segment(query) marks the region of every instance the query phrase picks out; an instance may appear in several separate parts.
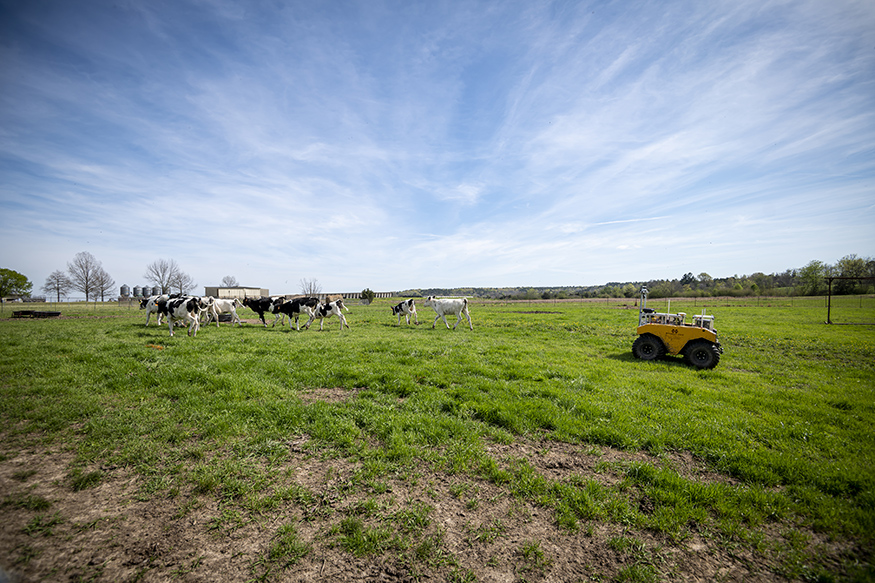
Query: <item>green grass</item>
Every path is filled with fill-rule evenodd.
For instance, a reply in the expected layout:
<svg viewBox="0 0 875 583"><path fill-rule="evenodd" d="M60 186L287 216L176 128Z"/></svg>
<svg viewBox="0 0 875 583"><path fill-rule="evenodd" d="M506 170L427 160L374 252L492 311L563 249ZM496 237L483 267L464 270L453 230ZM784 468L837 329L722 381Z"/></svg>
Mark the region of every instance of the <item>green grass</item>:
<svg viewBox="0 0 875 583"><path fill-rule="evenodd" d="M490 482L515 496L551 510L561 526L571 532L594 520L663 533L679 542L701 527L756 548L769 524L797 525L857 545L860 560L869 561L875 544L875 327L824 325L825 305L744 299L672 301L671 310L697 314L707 304L726 351L716 370L698 371L673 358L651 363L635 360L630 353L637 317L632 300L588 303L472 304L473 330L431 329L429 314L422 308L419 327L395 326L385 299L367 307L351 305L350 330L339 333L337 319L327 320L325 332L228 325L203 327L196 337L170 336L166 327L144 326L145 316L138 309L60 304L65 320L16 320L8 308L0 319L0 413L7 440L34 438L72 445L78 456L70 477L74 489L95 487L103 475L81 469L102 464L128 465L143 477L140 496L172 496L184 487L220 500L226 509L215 528L232 529L286 501L315 509L319 495L289 486L281 471L290 440L304 436L302 447L313 454L351 459L359 468L348 486L377 497L386 492L388 478L410 474L417 467ZM557 482L542 475L525 459L502 459L489 454L489 444L510 444L524 438L646 452L663 462L607 463L603 469L621 475L621 483L608 487L584 475ZM388 517L386 509L361 507L335 524L331 538L359 557L401 548L430 555L429 506L413 505ZM703 481L686 477L669 463L671 452L688 452L723 480ZM280 534L268 560L279 565L300 552L290 531ZM841 311L861 321L875 320L868 298L851 298ZM501 535L500 524L473 526L468 538L478 541ZM477 493L460 480L452 495L476 509ZM623 580L652 580L652 566L631 566ZM794 571L801 545L777 551ZM318 399L325 389L345 398ZM537 564L536 547L530 547L526 560ZM39 521L33 532L51 529ZM639 510L645 499L653 511Z"/></svg>

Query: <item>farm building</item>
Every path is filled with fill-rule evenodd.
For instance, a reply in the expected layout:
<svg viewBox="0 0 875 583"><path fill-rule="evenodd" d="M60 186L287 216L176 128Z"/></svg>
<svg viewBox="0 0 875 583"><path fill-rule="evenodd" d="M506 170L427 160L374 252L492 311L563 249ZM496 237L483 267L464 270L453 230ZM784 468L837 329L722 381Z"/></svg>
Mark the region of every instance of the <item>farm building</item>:
<svg viewBox="0 0 875 583"><path fill-rule="evenodd" d="M270 295L268 289L242 286L226 287L208 287L205 287L205 295L218 298L229 299L237 298L242 299L246 297L258 297L262 296L267 297Z"/></svg>

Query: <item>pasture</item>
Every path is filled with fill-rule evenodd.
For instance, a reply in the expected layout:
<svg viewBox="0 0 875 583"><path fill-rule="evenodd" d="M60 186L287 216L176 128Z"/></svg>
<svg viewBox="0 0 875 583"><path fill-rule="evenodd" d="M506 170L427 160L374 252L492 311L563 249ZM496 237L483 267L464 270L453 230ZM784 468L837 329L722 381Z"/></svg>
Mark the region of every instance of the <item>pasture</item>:
<svg viewBox="0 0 875 583"><path fill-rule="evenodd" d="M0 566L28 581L355 581L869 581L875 578L875 326L825 326L825 303L756 299L672 301L671 310L697 314L707 305L725 350L717 369L698 372L675 358L647 363L631 357L638 313L631 300L580 302L471 302L472 331L461 325L451 332L417 301L420 326L398 326L386 299L365 307L349 301L348 325L341 334L336 317L325 321L325 331L262 327L250 310L240 310L243 327L205 325L194 339L150 323L136 307L54 304L39 308L61 310L61 319L12 319L8 305L0 318L0 514ZM832 321L875 322L875 299L854 297L838 307L834 297ZM664 299L647 303L663 310Z"/></svg>

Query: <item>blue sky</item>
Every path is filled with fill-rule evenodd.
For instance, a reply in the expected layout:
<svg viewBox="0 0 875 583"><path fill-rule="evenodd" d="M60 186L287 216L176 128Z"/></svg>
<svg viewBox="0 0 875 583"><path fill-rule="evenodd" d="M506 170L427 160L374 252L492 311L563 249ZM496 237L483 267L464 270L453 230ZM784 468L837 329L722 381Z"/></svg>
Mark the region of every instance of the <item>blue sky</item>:
<svg viewBox="0 0 875 583"><path fill-rule="evenodd" d="M831 263L848 254L875 256L875 4L869 0L592 2L474 1L86 1L0 1L0 266L24 273L38 288L82 250L94 255L118 284L142 285L148 263L171 258L203 288L233 274L241 284L270 288L271 293L298 293L300 279L317 279L325 291L389 291L428 287L596 285L613 281L640 281L707 272L715 277L798 268L815 259Z"/></svg>

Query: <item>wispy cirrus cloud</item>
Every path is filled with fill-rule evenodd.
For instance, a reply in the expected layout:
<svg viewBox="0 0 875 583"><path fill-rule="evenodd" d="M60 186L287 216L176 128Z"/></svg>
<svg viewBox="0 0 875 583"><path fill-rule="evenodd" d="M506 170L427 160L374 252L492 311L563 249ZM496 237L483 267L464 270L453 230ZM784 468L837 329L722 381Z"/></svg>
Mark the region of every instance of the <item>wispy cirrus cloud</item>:
<svg viewBox="0 0 875 583"><path fill-rule="evenodd" d="M445 285L586 284L674 276L689 271L718 274L787 269L817 258L832 261L847 253L871 254L874 107L875 11L870 3L849 0L826 5L821 2L624 3L511 3L318 5L299 1L276 7L222 3L103 4L6 7L0 30L0 247L31 240L36 251L3 258L39 283L81 249L102 257L116 279L134 285L147 262L171 255L205 286L232 272L242 281L291 292L301 277L316 278L332 289L396 289Z"/></svg>

